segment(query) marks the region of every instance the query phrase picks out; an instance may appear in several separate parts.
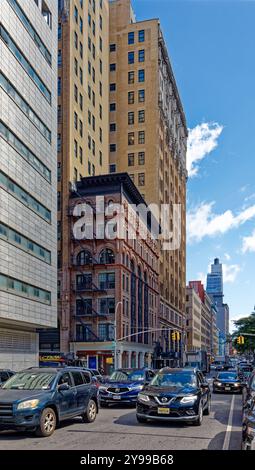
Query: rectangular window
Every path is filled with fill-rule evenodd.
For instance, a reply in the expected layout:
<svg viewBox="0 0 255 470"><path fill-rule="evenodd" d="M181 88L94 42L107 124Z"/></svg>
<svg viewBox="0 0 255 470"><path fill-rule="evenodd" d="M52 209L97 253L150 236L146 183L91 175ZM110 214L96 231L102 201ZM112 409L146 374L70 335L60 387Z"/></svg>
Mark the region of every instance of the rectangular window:
<svg viewBox="0 0 255 470"><path fill-rule="evenodd" d="M76 58L74 60L74 65L75 75L78 76L78 62Z"/></svg>
<svg viewBox="0 0 255 470"><path fill-rule="evenodd" d="M145 110L139 110L138 113L138 122L140 123L144 123L145 121Z"/></svg>
<svg viewBox="0 0 255 470"><path fill-rule="evenodd" d="M59 96L61 96L62 88L62 84L61 77L58 77L57 87L58 95Z"/></svg>
<svg viewBox="0 0 255 470"><path fill-rule="evenodd" d="M58 153L61 152L62 144L61 134L59 132L57 135L57 151Z"/></svg>
<svg viewBox="0 0 255 470"><path fill-rule="evenodd" d="M62 51L60 50L58 50L58 67L61 67L62 65Z"/></svg>
<svg viewBox="0 0 255 470"><path fill-rule="evenodd" d="M110 132L115 132L116 130L116 123L110 123Z"/></svg>
<svg viewBox="0 0 255 470"><path fill-rule="evenodd" d="M99 288L104 290L109 289L115 289L115 273L100 273L99 276Z"/></svg>
<svg viewBox="0 0 255 470"><path fill-rule="evenodd" d="M109 167L109 173L111 173L111 174L116 172L116 164L110 164Z"/></svg>
<svg viewBox="0 0 255 470"><path fill-rule="evenodd" d="M140 165L144 165L145 163L145 152L139 152L138 155L138 164Z"/></svg>
<svg viewBox="0 0 255 470"><path fill-rule="evenodd" d="M134 59L135 55L134 52L128 52L128 64L134 64Z"/></svg>
<svg viewBox="0 0 255 470"><path fill-rule="evenodd" d="M0 120L0 135L14 150L42 176L51 184L51 172L38 158L11 130Z"/></svg>
<svg viewBox="0 0 255 470"><path fill-rule="evenodd" d="M132 133L128 133L128 145L134 145L135 141L135 136L133 131Z"/></svg>
<svg viewBox="0 0 255 470"><path fill-rule="evenodd" d="M51 305L51 294L50 292L23 282L23 281L18 280L2 274L0 274L0 290L9 292L33 300L49 305Z"/></svg>
<svg viewBox="0 0 255 470"><path fill-rule="evenodd" d="M128 104L134 104L134 98L135 96L133 91L129 92L128 93Z"/></svg>
<svg viewBox="0 0 255 470"><path fill-rule="evenodd" d="M76 85L74 85L74 97L76 104L78 101L78 89Z"/></svg>
<svg viewBox="0 0 255 470"><path fill-rule="evenodd" d="M78 144L76 140L74 140L74 155L76 159L78 155Z"/></svg>
<svg viewBox="0 0 255 470"><path fill-rule="evenodd" d="M51 212L43 205L20 186L17 184L2 172L0 170L0 186L4 187L10 194L30 209L37 213L41 217L49 223L51 222Z"/></svg>
<svg viewBox="0 0 255 470"><path fill-rule="evenodd" d="M145 30L139 30L138 34L138 38L139 42L144 42L145 40Z"/></svg>
<svg viewBox="0 0 255 470"><path fill-rule="evenodd" d="M138 134L138 143L141 144L145 144L145 131L139 131Z"/></svg>
<svg viewBox="0 0 255 470"><path fill-rule="evenodd" d="M28 103L21 95L6 77L0 71L0 86L8 95L15 103L32 123L45 138L51 144L51 132L42 121ZM58 114L58 118L60 122L60 120Z"/></svg>
<svg viewBox="0 0 255 470"><path fill-rule="evenodd" d="M76 314L77 316L81 316L92 315L93 311L92 306L92 299L89 299L83 298L81 299L77 299L76 302Z"/></svg>
<svg viewBox="0 0 255 470"><path fill-rule="evenodd" d="M130 153L129 155L128 153L128 165L129 167L134 166L134 153Z"/></svg>
<svg viewBox="0 0 255 470"><path fill-rule="evenodd" d="M134 71L130 71L129 73L128 71L128 84L134 84L135 78L135 73Z"/></svg>
<svg viewBox="0 0 255 470"><path fill-rule="evenodd" d="M76 23L78 24L78 10L76 6L74 8L74 18Z"/></svg>
<svg viewBox="0 0 255 470"><path fill-rule="evenodd" d="M113 63L111 64L110 65L110 72L112 72L116 71L116 65L117 64Z"/></svg>
<svg viewBox="0 0 255 470"><path fill-rule="evenodd" d="M111 92L116 91L116 83L111 83L110 86L110 90Z"/></svg>
<svg viewBox="0 0 255 470"><path fill-rule="evenodd" d="M116 111L116 103L111 103L110 106L110 112L112 112Z"/></svg>
<svg viewBox="0 0 255 470"><path fill-rule="evenodd" d="M129 45L134 44L135 40L134 42L135 38L135 33L133 32L129 32L128 35L128 43Z"/></svg>
<svg viewBox="0 0 255 470"><path fill-rule="evenodd" d="M140 83L145 81L145 71L146 70L142 69L138 71L138 82L140 82Z"/></svg>
<svg viewBox="0 0 255 470"><path fill-rule="evenodd" d="M115 52L116 50L116 44L110 44L110 52Z"/></svg>
<svg viewBox="0 0 255 470"><path fill-rule="evenodd" d="M74 126L77 131L78 128L78 116L76 112L74 112Z"/></svg>
<svg viewBox="0 0 255 470"><path fill-rule="evenodd" d="M140 102L144 102L145 100L145 90L139 90L138 93L138 101Z"/></svg>
<svg viewBox="0 0 255 470"><path fill-rule="evenodd" d="M100 299L99 300L99 313L109 315L113 315L115 312L115 298L102 298Z"/></svg>
<svg viewBox="0 0 255 470"><path fill-rule="evenodd" d="M76 32L74 32L74 45L75 49L78 49L78 36Z"/></svg>
<svg viewBox="0 0 255 470"><path fill-rule="evenodd" d="M111 153L116 152L116 144L110 144L110 151Z"/></svg>
<svg viewBox="0 0 255 470"><path fill-rule="evenodd" d="M145 186L145 174L143 173L139 173L138 176L138 185L141 186Z"/></svg>
<svg viewBox="0 0 255 470"><path fill-rule="evenodd" d="M128 115L128 123L129 125L133 125L134 123L134 112L129 112Z"/></svg>
<svg viewBox="0 0 255 470"><path fill-rule="evenodd" d="M60 23L58 23L58 40L61 40L62 36L62 24Z"/></svg>
<svg viewBox="0 0 255 470"><path fill-rule="evenodd" d="M138 53L138 61L140 62L144 62L145 60L145 50L139 50Z"/></svg>
<svg viewBox="0 0 255 470"><path fill-rule="evenodd" d="M83 150L81 146L79 149L79 153L80 163L83 164Z"/></svg>

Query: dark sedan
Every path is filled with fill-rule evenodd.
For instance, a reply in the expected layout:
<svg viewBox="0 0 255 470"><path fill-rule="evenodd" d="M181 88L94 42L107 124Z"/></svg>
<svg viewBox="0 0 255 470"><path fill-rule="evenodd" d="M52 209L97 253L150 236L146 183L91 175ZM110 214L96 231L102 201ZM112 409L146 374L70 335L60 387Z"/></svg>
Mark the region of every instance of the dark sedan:
<svg viewBox="0 0 255 470"><path fill-rule="evenodd" d="M246 403L244 407L243 422L242 429L242 450L255 450L255 399L251 399L246 402Z"/></svg>
<svg viewBox="0 0 255 470"><path fill-rule="evenodd" d="M242 393L243 383L241 379L237 373L235 372L219 372L213 381L213 391L214 393L221 392Z"/></svg>
<svg viewBox="0 0 255 470"><path fill-rule="evenodd" d="M106 407L110 404L136 404L137 398L138 393L142 390L146 383L147 385L155 375L154 371L144 368L146 369L121 369L114 371L108 380L103 384L99 387L100 401L101 407Z"/></svg>
<svg viewBox="0 0 255 470"><path fill-rule="evenodd" d="M196 425L201 426L204 414L210 415L211 399L211 395L209 386L201 371L186 368L180 369L163 368L159 372L153 379L149 385L145 386L138 396L137 407L137 419L139 423L144 423L150 420L179 421L192 422Z"/></svg>

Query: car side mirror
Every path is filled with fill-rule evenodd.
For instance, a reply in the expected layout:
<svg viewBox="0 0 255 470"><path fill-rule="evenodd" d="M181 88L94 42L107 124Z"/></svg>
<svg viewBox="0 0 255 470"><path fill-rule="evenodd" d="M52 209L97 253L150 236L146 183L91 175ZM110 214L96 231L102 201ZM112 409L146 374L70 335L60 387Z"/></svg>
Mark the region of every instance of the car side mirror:
<svg viewBox="0 0 255 470"><path fill-rule="evenodd" d="M64 391L66 391L70 389L70 387L67 383L63 383L63 384L58 385L58 390L59 392Z"/></svg>

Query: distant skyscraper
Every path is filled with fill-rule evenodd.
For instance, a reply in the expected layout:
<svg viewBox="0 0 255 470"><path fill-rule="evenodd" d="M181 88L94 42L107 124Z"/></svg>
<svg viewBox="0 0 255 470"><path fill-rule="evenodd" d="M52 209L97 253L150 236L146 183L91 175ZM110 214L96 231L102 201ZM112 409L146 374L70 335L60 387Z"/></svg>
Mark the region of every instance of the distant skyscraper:
<svg viewBox="0 0 255 470"><path fill-rule="evenodd" d="M211 273L207 274L207 286L206 290L213 300L217 307L217 326L220 331L220 348L221 354L225 354L227 351L226 342L226 338L229 332L229 308L227 304L223 303L223 299L224 295L223 290L223 274L222 265L217 257L216 259L215 257L214 262L211 266Z"/></svg>

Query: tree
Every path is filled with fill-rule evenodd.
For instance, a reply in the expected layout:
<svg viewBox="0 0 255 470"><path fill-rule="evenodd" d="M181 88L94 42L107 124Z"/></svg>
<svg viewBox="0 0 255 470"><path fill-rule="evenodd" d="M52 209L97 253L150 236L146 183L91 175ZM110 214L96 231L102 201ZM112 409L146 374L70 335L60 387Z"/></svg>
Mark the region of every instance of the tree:
<svg viewBox="0 0 255 470"><path fill-rule="evenodd" d="M248 337L244 336L245 338L245 342L242 346L237 343L237 337L242 335L244 333L248 333L255 334L255 311L253 312L252 312L250 316L246 317L244 317L234 322L236 329L234 332L233 336L235 337L234 344L235 348L240 352L242 353L247 352L253 352L255 349L255 336L253 337Z"/></svg>

